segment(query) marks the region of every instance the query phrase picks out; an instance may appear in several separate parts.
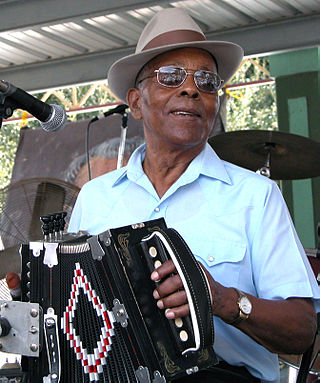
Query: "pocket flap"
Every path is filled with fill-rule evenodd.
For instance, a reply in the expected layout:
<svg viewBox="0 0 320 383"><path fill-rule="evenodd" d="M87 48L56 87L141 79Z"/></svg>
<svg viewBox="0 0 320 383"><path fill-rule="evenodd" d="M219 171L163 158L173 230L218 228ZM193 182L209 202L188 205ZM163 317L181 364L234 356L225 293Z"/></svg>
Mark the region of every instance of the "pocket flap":
<svg viewBox="0 0 320 383"><path fill-rule="evenodd" d="M246 249L246 245L243 243L231 241L227 241L218 240L214 239L206 242L208 243L202 245L196 253L197 255L201 253L201 259L210 267L223 263L237 263L242 261L244 257Z"/></svg>

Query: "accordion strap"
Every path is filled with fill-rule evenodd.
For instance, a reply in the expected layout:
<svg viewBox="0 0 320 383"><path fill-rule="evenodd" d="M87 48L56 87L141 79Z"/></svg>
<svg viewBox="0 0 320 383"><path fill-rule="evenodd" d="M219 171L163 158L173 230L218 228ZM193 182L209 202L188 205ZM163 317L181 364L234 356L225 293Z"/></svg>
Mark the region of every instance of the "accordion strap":
<svg viewBox="0 0 320 383"><path fill-rule="evenodd" d="M190 351L196 351L207 347L213 344L214 340L213 319L211 297L207 279L202 269L184 240L176 230L171 229L160 230L154 231L151 236L157 236L169 254L182 280L187 296L190 309L190 313L195 339L195 348L188 349L183 352L184 354Z"/></svg>

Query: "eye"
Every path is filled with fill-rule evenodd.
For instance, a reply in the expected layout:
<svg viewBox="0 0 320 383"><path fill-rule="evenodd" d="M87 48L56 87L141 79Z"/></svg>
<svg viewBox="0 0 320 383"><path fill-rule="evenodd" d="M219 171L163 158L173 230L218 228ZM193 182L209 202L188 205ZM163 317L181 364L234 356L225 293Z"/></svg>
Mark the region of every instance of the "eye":
<svg viewBox="0 0 320 383"><path fill-rule="evenodd" d="M171 67L160 67L158 73L158 79L161 85L162 84L168 86L174 86L172 87L178 86L184 81L185 77L185 70L181 68Z"/></svg>
<svg viewBox="0 0 320 383"><path fill-rule="evenodd" d="M219 76L212 72L206 71L197 71L195 75L197 79L197 82L199 86L204 88L208 91L218 90L220 86L221 82Z"/></svg>

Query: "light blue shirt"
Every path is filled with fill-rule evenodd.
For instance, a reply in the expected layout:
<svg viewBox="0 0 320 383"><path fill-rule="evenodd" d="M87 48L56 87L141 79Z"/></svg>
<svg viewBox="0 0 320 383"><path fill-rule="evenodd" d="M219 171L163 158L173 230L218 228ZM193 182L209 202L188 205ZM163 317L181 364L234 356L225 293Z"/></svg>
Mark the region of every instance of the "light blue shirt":
<svg viewBox="0 0 320 383"><path fill-rule="evenodd" d="M268 299L284 299L290 297L307 297L320 298L319 288L293 225L281 193L276 183L262 176L219 159L208 143L205 148L190 164L184 173L160 199L142 168L142 163L145 153L145 145L140 146L132 155L127 166L94 179L83 186L75 205L69 226L69 231L85 230L92 234L98 234L108 229L164 217L168 227L173 227L181 234L199 261L203 263L215 280L227 287L236 287L243 291L258 297ZM236 328L214 316L215 336L214 350L219 357L233 365L246 366L253 375L267 382L279 382L279 367L277 355L271 353Z"/></svg>

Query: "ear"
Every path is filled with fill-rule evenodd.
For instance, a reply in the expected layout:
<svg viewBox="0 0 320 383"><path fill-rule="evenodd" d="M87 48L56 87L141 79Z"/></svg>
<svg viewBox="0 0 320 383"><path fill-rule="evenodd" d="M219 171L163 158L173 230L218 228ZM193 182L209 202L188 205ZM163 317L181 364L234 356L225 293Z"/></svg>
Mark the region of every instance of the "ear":
<svg viewBox="0 0 320 383"><path fill-rule="evenodd" d="M128 105L129 105L132 116L137 120L142 120L141 105L141 93L139 89L137 88L132 88L128 90L126 100Z"/></svg>

